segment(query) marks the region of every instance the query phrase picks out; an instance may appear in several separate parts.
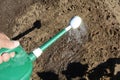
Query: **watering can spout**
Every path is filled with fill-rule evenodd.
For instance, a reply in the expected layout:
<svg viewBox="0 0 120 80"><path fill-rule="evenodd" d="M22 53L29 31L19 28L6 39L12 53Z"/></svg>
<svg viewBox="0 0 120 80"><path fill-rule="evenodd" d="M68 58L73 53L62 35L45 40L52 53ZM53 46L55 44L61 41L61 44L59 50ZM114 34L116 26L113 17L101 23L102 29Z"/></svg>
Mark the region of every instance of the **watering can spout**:
<svg viewBox="0 0 120 80"><path fill-rule="evenodd" d="M29 54L29 57L31 61L35 61L37 57L38 58L43 52L44 51L57 40L67 32L71 29L75 29L79 27L81 25L82 21L82 19L78 16L74 16L70 21L69 26L64 29L63 29L55 35L50 39L43 44L38 48L33 51Z"/></svg>

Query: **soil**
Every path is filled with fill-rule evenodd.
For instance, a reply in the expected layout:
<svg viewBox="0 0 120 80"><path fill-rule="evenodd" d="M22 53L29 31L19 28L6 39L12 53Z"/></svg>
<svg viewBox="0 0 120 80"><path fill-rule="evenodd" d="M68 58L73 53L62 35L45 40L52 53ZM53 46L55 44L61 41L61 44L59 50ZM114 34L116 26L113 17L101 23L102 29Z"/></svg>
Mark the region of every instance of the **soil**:
<svg viewBox="0 0 120 80"><path fill-rule="evenodd" d="M65 35L50 47L38 58L34 64L34 68L32 76L32 80L118 80L120 77L120 22L120 1L118 0L4 0L0 0L0 25L1 31L8 35L11 39L18 40L22 43L21 44L28 53L36 48L43 43L49 39L55 34L68 25L69 21L73 16L77 15L81 17L86 25L87 33L84 37L78 37L82 35L81 34L77 34L78 38L71 36L70 37L70 33L65 34Z"/></svg>

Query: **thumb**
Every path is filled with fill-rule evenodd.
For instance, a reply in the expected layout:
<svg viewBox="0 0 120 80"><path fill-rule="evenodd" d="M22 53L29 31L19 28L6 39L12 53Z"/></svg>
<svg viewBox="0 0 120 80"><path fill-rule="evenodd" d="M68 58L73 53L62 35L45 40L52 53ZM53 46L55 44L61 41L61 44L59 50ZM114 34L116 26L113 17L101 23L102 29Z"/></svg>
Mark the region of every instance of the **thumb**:
<svg viewBox="0 0 120 80"><path fill-rule="evenodd" d="M10 47L13 48L14 48L20 45L19 41L11 41L13 42L13 46Z"/></svg>
<svg viewBox="0 0 120 80"><path fill-rule="evenodd" d="M5 41L0 44L1 46L0 47L3 48L7 48L11 49L16 47L20 44L19 41L16 41L4 40Z"/></svg>

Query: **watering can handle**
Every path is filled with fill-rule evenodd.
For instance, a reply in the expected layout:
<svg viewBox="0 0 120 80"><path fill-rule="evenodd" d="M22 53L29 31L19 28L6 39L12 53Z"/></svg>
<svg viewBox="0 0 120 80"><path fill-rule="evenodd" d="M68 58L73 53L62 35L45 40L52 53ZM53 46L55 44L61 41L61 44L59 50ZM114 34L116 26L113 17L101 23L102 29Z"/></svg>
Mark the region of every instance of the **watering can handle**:
<svg viewBox="0 0 120 80"><path fill-rule="evenodd" d="M15 48L11 49L5 48L1 48L0 51L0 55L2 55L4 53L8 53L15 52L15 56L8 61L6 62L2 62L4 63L0 64L0 69L4 68L5 67L9 67L10 65L17 66L23 64L29 59L28 55L21 45L20 45Z"/></svg>
<svg viewBox="0 0 120 80"><path fill-rule="evenodd" d="M15 52L16 54L20 53L21 50L23 50L22 46L20 45L15 48L11 49L5 48L1 48L0 51L0 55L2 55L4 53L8 53Z"/></svg>
<svg viewBox="0 0 120 80"><path fill-rule="evenodd" d="M12 58L10 58L10 60L6 62L1 63L0 66L0 80L29 80L32 70L32 63L29 58L27 53L26 52L22 47L20 44L18 47L17 45L17 47L12 49L2 48L0 50L0 55L2 55L4 53L8 53L15 52L15 56ZM5 77L8 76L10 77Z"/></svg>

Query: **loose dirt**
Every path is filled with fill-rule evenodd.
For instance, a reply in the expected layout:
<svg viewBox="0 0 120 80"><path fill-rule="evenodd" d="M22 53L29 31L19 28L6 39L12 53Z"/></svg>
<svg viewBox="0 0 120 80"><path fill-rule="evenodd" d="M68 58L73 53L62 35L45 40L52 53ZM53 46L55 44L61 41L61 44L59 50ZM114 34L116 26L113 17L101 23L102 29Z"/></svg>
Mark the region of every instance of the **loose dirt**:
<svg viewBox="0 0 120 80"><path fill-rule="evenodd" d="M69 21L73 16L77 15L81 17L86 25L87 33L85 36L86 38L81 37L81 42L80 42L71 36L68 33L65 35L55 43L49 48L38 58L34 64L34 68L32 76L32 80L118 80L120 77L120 69L119 71L120 63L120 1L118 0L26 0L19 0L21 1L15 0L0 0L0 25L1 31L5 33L11 38L18 40L20 40L21 44L25 49L28 52L30 52L49 39L55 34L68 25ZM18 36L19 34L19 37L15 37Z"/></svg>

